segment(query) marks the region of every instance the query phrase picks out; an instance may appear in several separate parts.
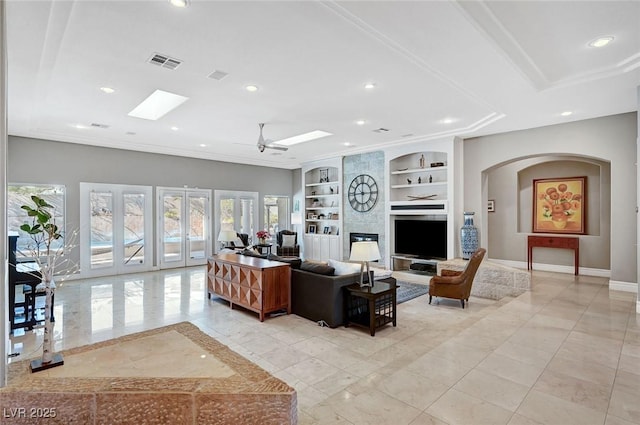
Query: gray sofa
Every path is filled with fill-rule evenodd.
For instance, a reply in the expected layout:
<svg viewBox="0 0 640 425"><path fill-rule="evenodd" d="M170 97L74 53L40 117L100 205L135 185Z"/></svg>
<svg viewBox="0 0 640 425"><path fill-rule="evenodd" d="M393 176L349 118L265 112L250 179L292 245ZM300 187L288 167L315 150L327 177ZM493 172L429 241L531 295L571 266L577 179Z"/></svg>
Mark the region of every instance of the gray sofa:
<svg viewBox="0 0 640 425"><path fill-rule="evenodd" d="M343 287L359 282L360 273L334 276L301 269L292 269L291 278L291 303L292 313L316 322L322 321L332 328L344 325L344 292ZM326 273L330 271L325 269L320 271ZM302 266L305 269L305 261ZM388 278L394 281L396 279Z"/></svg>

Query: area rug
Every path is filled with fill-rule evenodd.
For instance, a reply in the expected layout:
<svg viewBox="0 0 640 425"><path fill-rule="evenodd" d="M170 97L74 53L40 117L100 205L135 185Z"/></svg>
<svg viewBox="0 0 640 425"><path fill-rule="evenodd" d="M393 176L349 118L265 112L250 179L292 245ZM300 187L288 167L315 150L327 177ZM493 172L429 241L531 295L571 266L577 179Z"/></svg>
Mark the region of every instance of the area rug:
<svg viewBox="0 0 640 425"><path fill-rule="evenodd" d="M62 351L65 362L62 366L35 373L29 372L29 360L9 364L8 385L0 390L0 397L4 409L6 424L84 424L88 425L145 424L199 425L255 423L277 425L297 423L297 397L294 389L208 335L191 323L184 322L84 346Z"/></svg>
<svg viewBox="0 0 640 425"><path fill-rule="evenodd" d="M398 288L396 294L396 300L397 304L399 304L410 300L423 295L428 294L429 289L429 285L425 284L418 284L402 281L397 281Z"/></svg>

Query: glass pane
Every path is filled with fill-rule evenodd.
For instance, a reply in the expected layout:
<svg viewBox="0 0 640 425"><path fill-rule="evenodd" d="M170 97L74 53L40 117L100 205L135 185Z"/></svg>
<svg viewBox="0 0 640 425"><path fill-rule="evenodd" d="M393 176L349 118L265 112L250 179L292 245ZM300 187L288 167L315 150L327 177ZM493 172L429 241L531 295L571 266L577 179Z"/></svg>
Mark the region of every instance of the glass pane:
<svg viewBox="0 0 640 425"><path fill-rule="evenodd" d="M138 265L144 263L144 259L145 237L144 233L145 225L144 221L145 199L144 194L123 194L124 212L124 254L123 263L126 265Z"/></svg>
<svg viewBox="0 0 640 425"><path fill-rule="evenodd" d="M240 201L241 205L240 218L241 224L239 233L247 233L251 241L255 234L254 232L255 230L253 212L253 199L242 198Z"/></svg>
<svg viewBox="0 0 640 425"><path fill-rule="evenodd" d="M18 259L22 257L33 257L29 248L33 243L32 239L25 233L19 230L20 226L25 223L31 223L31 219L27 215L26 211L21 208L22 205L32 205L31 195L36 195L42 198L50 204L54 206L54 213L55 223L64 233L65 227L64 212L65 198L65 190L64 186L46 185L7 185L7 230L19 232L16 255ZM61 247L64 242L62 239L52 242L52 248L57 249Z"/></svg>
<svg viewBox="0 0 640 425"><path fill-rule="evenodd" d="M163 208L164 214L163 245L164 261L180 261L184 258L183 254L182 243L183 238L181 221L183 212L182 209L182 201L183 197L180 195L167 195L164 197Z"/></svg>
<svg viewBox="0 0 640 425"><path fill-rule="evenodd" d="M221 230L235 230L241 233L239 229L235 229L234 216L234 209L235 199L220 199L220 216Z"/></svg>
<svg viewBox="0 0 640 425"><path fill-rule="evenodd" d="M90 203L91 215L90 224L91 234L90 238L91 248L91 268L109 267L113 265L113 195L109 192L91 192L90 197Z"/></svg>
<svg viewBox="0 0 640 425"><path fill-rule="evenodd" d="M207 225L206 212L207 198L200 196L189 196L189 248L190 258L195 259L200 259L205 258L205 246L207 233L206 230Z"/></svg>

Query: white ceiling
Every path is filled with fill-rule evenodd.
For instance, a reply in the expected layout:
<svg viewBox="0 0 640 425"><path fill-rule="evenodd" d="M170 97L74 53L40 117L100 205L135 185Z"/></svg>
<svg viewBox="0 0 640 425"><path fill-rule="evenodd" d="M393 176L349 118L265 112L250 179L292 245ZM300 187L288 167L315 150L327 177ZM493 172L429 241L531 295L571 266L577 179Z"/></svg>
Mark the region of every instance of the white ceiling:
<svg viewBox="0 0 640 425"><path fill-rule="evenodd" d="M9 134L14 135L284 168L298 168L302 162L377 149L386 146L453 135L465 138L597 117L637 110L636 86L640 85L640 2L590 1L357 1L335 2L297 1L241 1L227 2L194 0L186 10L173 7L168 1L8 1L7 6ZM188 101L156 122L131 117L127 114L156 88L189 97ZM256 147L259 122L265 122L264 138L277 140L318 129L332 132L333 136L293 146L285 153L268 150L261 154ZM184 62L174 71L147 63L154 53L165 54ZM587 43L603 35L615 36L615 41L603 49L590 48ZM229 74L219 82L207 77L216 69ZM252 94L244 88L253 83L260 89ZM117 90L107 95L98 89L107 86ZM366 81L377 84L374 90L363 89ZM565 110L574 111L568 118L560 115ZM390 131L381 133L372 131L382 127ZM109 128L91 127L92 122Z"/></svg>

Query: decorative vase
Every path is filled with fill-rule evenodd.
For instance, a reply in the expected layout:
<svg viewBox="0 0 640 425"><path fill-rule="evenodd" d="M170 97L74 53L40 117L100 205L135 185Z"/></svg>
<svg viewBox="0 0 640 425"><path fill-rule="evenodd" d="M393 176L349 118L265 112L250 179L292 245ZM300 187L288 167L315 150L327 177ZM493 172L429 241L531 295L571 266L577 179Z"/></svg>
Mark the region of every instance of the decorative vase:
<svg viewBox="0 0 640 425"><path fill-rule="evenodd" d="M259 238L259 244L264 245L266 244L266 238Z"/></svg>
<svg viewBox="0 0 640 425"><path fill-rule="evenodd" d="M474 212L463 212L464 219L464 223L461 229L461 237L462 259L470 259L473 254L478 248L478 231L474 224Z"/></svg>

